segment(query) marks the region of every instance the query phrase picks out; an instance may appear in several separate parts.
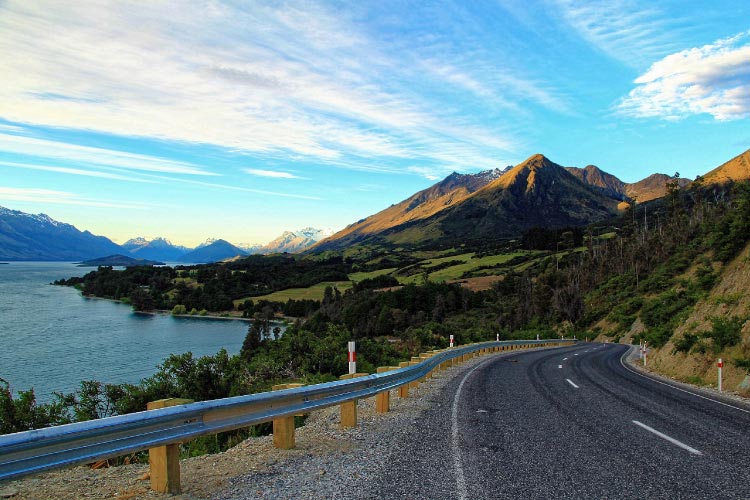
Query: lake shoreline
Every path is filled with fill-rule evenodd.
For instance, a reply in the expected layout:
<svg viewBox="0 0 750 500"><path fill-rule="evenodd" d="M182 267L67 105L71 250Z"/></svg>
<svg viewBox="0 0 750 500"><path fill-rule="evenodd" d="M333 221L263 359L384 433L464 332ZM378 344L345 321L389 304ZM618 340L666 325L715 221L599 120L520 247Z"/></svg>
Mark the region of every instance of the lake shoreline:
<svg viewBox="0 0 750 500"><path fill-rule="evenodd" d="M197 314L174 314L168 310L153 310L151 311L131 311L135 314L167 316L178 318L197 319L224 320L229 320L251 322L257 318L248 318L237 315L233 315L229 312L216 314L207 314L203 315ZM81 298L89 300L101 300L130 306L131 304L121 300L102 297L84 295L79 289L78 291ZM276 317L269 321L277 323L290 324L300 318L297 318L285 316L280 318ZM61 285L52 285L56 287Z"/></svg>

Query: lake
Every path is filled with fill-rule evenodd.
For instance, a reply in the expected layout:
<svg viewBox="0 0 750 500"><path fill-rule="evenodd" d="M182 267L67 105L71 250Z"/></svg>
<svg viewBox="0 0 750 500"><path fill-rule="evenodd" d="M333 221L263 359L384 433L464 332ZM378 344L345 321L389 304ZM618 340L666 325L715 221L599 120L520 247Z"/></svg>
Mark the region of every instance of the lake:
<svg viewBox="0 0 750 500"><path fill-rule="evenodd" d="M12 262L0 267L0 377L9 382L13 393L33 387L39 401L50 401L53 392L73 392L82 380L97 380L109 383L134 383L156 372L156 368L168 355L191 351L196 356L211 355L224 348L231 354L239 352L249 325L246 321L203 318L175 318L169 315L133 313L131 306L106 300L85 298L74 288L49 285L52 281L87 274L92 268L80 268L70 263L46 262Z"/></svg>

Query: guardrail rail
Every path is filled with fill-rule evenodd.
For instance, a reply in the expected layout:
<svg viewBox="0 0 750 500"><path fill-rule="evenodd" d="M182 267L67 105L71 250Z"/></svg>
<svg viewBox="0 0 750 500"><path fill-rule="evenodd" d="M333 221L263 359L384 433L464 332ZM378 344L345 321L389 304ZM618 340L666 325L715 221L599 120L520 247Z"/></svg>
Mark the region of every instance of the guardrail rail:
<svg viewBox="0 0 750 500"><path fill-rule="evenodd" d="M358 374L343 376L344 380L278 390L242 396L170 406L158 409L0 436L0 481L21 477L49 470L98 461L148 449L152 451L160 446L173 447L162 464L157 465L151 460L151 486L158 491L179 492L179 463L175 464L179 444L201 436L219 433L270 421L274 421L274 442L277 447L285 448L294 447L294 416L335 405L342 405L342 426L356 425L356 400L376 396L378 411L388 411L387 397L392 389L399 389L399 397L408 397L410 387L429 377L435 369L442 369L480 354L525 348L567 345L571 340L541 340L537 341L501 341L472 344L424 353L397 367L381 367L376 374Z"/></svg>

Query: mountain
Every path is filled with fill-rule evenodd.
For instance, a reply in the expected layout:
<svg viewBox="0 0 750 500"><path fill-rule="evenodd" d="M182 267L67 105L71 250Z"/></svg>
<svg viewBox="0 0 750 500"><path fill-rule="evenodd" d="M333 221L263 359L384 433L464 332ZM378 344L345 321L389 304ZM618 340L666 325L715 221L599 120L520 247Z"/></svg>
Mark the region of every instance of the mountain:
<svg viewBox="0 0 750 500"><path fill-rule="evenodd" d="M150 260L171 261L175 261L191 250L183 246L173 245L169 240L159 237L149 240L142 237L138 237L127 241L122 246L132 255L138 258Z"/></svg>
<svg viewBox="0 0 750 500"><path fill-rule="evenodd" d="M322 250L330 248L339 248L368 238L408 223L426 219L466 199L478 190L500 177L506 170L494 169L472 174L461 174L454 172L441 181L432 186L413 195L400 203L393 205L378 213L348 226L344 229L314 246L313 250Z"/></svg>
<svg viewBox="0 0 750 500"><path fill-rule="evenodd" d="M387 244L436 243L453 244L470 239L478 240L516 237L534 226L555 227L578 226L610 217L617 213L618 199L607 196L539 153L512 168L485 172L475 175L452 174L439 183L377 214L348 227L316 245L312 251L342 248L355 242L376 241Z"/></svg>
<svg viewBox="0 0 750 500"><path fill-rule="evenodd" d="M750 150L748 150L735 157L704 175L703 178L706 184L724 184L730 182L736 182L746 180L750 180Z"/></svg>
<svg viewBox="0 0 750 500"><path fill-rule="evenodd" d="M593 165L589 165L582 169L575 167L566 167L567 170L583 182L595 187L607 196L624 201L635 199L642 203L665 196L667 191L666 184L674 178L665 174L653 174L635 183L627 183ZM689 179L679 179L678 182L681 188L690 183Z"/></svg>
<svg viewBox="0 0 750 500"><path fill-rule="evenodd" d="M281 253L298 253L305 250L326 237L331 235L333 231L327 230L322 230L310 227L295 231L286 231L281 235L275 239L257 249L256 253L264 254Z"/></svg>
<svg viewBox="0 0 750 500"><path fill-rule="evenodd" d="M105 237L93 235L88 231L82 232L72 225L57 221L44 214L35 215L0 207L0 260L79 261L106 255L126 253L123 248Z"/></svg>
<svg viewBox="0 0 750 500"><path fill-rule="evenodd" d="M248 255L244 251L236 247L223 239L214 240L210 243L202 245L191 251L186 253L176 260L180 262L197 263L210 263L220 261L238 256L243 256Z"/></svg>
<svg viewBox="0 0 750 500"><path fill-rule="evenodd" d="M667 193L667 183L673 181L674 177L659 173L653 174L638 182L625 185L625 193L627 197L637 200L638 203L644 203L655 199L664 197ZM678 178L677 181L680 188L686 187L691 181L686 178Z"/></svg>

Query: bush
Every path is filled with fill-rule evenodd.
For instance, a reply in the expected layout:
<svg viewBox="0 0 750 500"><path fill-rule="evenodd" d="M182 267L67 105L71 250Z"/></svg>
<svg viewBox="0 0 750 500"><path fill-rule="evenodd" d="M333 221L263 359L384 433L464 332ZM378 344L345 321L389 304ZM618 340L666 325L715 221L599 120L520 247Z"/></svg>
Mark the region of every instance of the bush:
<svg viewBox="0 0 750 500"><path fill-rule="evenodd" d="M713 351L717 354L727 348L735 345L739 343L741 339L741 329L745 319L735 316L729 318L719 316L711 318L712 330L704 334L704 338L711 338L713 341Z"/></svg>
<svg viewBox="0 0 750 500"><path fill-rule="evenodd" d="M674 340L674 345L673 354L678 352L687 353L691 350L698 340L698 335L692 333L686 332L683 337L678 339Z"/></svg>

